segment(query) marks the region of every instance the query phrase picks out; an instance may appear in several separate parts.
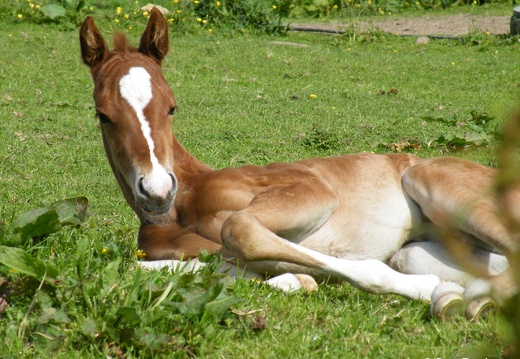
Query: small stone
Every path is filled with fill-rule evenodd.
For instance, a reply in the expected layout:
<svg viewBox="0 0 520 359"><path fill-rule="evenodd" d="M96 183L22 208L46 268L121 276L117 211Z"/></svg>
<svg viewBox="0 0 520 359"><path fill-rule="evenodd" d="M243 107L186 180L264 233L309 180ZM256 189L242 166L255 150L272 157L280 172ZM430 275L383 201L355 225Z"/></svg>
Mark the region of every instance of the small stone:
<svg viewBox="0 0 520 359"><path fill-rule="evenodd" d="M429 37L425 36L419 36L416 41L415 44L418 45L425 45L429 43L430 41Z"/></svg>

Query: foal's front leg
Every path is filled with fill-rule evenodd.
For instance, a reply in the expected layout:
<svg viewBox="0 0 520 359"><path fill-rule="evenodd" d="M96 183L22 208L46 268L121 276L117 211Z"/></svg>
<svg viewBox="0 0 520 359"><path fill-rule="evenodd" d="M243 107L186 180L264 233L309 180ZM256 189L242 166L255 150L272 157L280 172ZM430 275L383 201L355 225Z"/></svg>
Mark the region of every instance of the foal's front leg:
<svg viewBox="0 0 520 359"><path fill-rule="evenodd" d="M347 281L361 289L375 294L396 293L414 299L421 298L429 300L434 289L440 283L440 279L433 275L406 275L395 271L379 260L347 260L333 257L304 247L284 238L298 240L307 237L328 221L338 205L337 195L325 184L317 179L310 184L304 181L288 186L273 188L256 196L248 207L231 215L223 224L222 237L225 247L232 252L239 261L262 263L269 275L271 265L277 275L284 262L288 271L292 271L296 273L313 274L319 273L323 276L333 276Z"/></svg>

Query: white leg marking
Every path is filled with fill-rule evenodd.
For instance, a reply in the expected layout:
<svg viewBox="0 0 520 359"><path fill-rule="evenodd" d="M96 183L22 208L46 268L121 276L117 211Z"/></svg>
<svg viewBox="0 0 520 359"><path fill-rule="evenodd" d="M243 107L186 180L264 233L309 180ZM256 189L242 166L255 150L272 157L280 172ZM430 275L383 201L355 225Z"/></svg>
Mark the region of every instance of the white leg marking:
<svg viewBox="0 0 520 359"><path fill-rule="evenodd" d="M134 67L129 70L129 73L121 78L119 83L121 96L126 100L134 110L137 116L144 137L148 145L150 154L150 159L152 166L152 172L143 179L143 186L149 193L163 197L166 197L173 185L170 175L166 171L160 164L154 152L154 143L151 134L151 129L149 123L144 114L144 110L153 97L150 76L148 72L142 67Z"/></svg>
<svg viewBox="0 0 520 359"><path fill-rule="evenodd" d="M160 270L163 268L167 268L175 272L181 272L196 271L205 266L205 263L201 262L197 259L192 259L187 261L171 260L145 261L139 261L138 264L140 267L150 270Z"/></svg>
<svg viewBox="0 0 520 359"><path fill-rule="evenodd" d="M434 275L408 275L397 272L392 269L384 263L378 260L347 260L329 256L312 250L293 243L289 242L291 246L300 252L310 256L324 264L322 269L326 272L347 280L354 285L361 289L378 294L392 293L399 294L414 299L421 299L431 300L431 295L436 286L440 283L440 279Z"/></svg>

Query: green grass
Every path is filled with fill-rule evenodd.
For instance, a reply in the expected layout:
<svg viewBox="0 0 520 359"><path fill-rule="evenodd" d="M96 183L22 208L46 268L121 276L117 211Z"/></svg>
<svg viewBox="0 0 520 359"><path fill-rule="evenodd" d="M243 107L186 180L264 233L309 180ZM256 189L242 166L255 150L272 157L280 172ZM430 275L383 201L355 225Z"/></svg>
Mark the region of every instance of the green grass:
<svg viewBox="0 0 520 359"><path fill-rule="evenodd" d="M394 296L372 296L347 285L321 285L318 293L288 295L242 279L233 283L225 294L241 299L218 319L199 313L182 315L172 307L180 293L169 291L160 307L165 317L154 321L151 299L157 300L170 281L183 281L188 293L218 286L219 277L207 272L203 280L167 274L135 274L137 220L122 198L104 155L94 114L90 74L80 61L77 31L59 31L63 27L19 22L3 16L0 20L0 154L0 214L5 242L7 225L20 213L65 198L84 196L89 198L91 216L81 227L64 229L41 240L31 240L20 246L33 256L58 268L61 282L38 289L40 281L0 267L1 278L8 280L7 307L0 320L0 357L95 357L124 355L128 357L239 357L264 358L295 357L412 357L464 357L480 347L482 357L498 357L512 339L512 329L501 315L492 315L476 324L460 319L445 323L429 319L426 305ZM475 33L461 41L437 40L426 46L415 46L413 38L400 38L376 32L341 36L293 33L280 37L200 30L186 33L171 32L171 52L164 65L165 75L175 93L179 107L172 128L184 145L199 159L216 168L364 151L389 152L398 144L412 143L405 150L427 157L450 154L495 166L502 123L517 102L519 90L518 41ZM110 39L111 30L127 28L98 18L101 31ZM136 20L128 36L136 43L145 23ZM134 318L128 310L117 323L118 308L134 307ZM443 138L459 140L461 147L447 146ZM300 48L272 41L305 44ZM265 327L254 323L265 320Z"/></svg>

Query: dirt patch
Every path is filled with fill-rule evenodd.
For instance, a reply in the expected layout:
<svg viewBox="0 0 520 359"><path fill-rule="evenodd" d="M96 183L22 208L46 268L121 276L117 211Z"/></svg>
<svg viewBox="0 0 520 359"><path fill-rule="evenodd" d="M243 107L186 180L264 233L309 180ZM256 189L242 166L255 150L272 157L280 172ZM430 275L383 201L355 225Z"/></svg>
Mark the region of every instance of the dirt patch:
<svg viewBox="0 0 520 359"><path fill-rule="evenodd" d="M433 36L461 36L475 31L484 32L488 32L492 34L507 34L510 30L510 16L479 16L467 14L452 15L439 17L437 16L427 16L415 18L409 18L397 19L389 18L382 20L375 20L367 22L358 22L354 23L355 27L362 29L376 28L386 32L395 33L400 35ZM291 28L314 28L320 30L325 30L340 31L345 29L348 25L341 23L333 23L326 24L311 24L295 23L291 24Z"/></svg>

